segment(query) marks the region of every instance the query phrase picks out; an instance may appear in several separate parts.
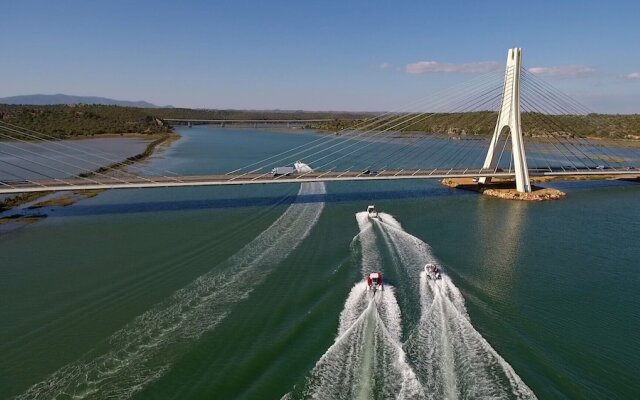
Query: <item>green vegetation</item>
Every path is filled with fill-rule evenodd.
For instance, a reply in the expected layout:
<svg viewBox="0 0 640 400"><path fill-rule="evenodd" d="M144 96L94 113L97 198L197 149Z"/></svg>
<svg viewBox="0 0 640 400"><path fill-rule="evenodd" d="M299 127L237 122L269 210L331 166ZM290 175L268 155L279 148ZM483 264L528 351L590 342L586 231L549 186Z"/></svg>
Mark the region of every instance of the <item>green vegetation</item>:
<svg viewBox="0 0 640 400"><path fill-rule="evenodd" d="M13 215L6 217L0 218L0 225L10 224L14 223L15 224L21 224L26 225L31 224L37 222L46 217L47 216L38 214L36 215L25 216L23 215Z"/></svg>
<svg viewBox="0 0 640 400"><path fill-rule="evenodd" d="M6 211L18 206L38 199L54 192L32 192L30 193L25 193L14 196L0 201L0 212Z"/></svg>
<svg viewBox="0 0 640 400"><path fill-rule="evenodd" d="M56 197L43 201L37 203L28 207L30 209L35 209L47 207L65 207L75 203L79 200L71 194L65 194L60 196Z"/></svg>
<svg viewBox="0 0 640 400"><path fill-rule="evenodd" d="M121 134L130 133L149 134L170 132L171 128L158 119L146 109L128 107L93 105L50 105L46 106L20 105L0 105L0 120L8 123L56 137L61 139L104 134Z"/></svg>
<svg viewBox="0 0 640 400"><path fill-rule="evenodd" d="M372 113L289 111L271 110L264 111L242 110L216 110L173 108L140 108L98 105L52 105L46 106L0 105L0 120L25 128L62 138L68 138L106 134L118 134L133 133L144 134L165 133L171 131L171 126L162 120L167 118L174 119L276 120L281 119L330 119L326 121L306 124L306 128L334 132L355 127L368 130L387 129L409 132L433 132L474 135L491 135L498 115L494 112L440 113L428 116L412 114L386 119L382 122L369 122L378 114ZM586 116L546 115L522 113L523 134L532 137L540 136L595 137L640 140L640 115L614 115L592 114Z"/></svg>
<svg viewBox="0 0 640 400"><path fill-rule="evenodd" d="M82 173L78 176L84 177L88 177L93 176L97 174L102 174L107 173L115 169L119 169L124 167L124 166L133 164L136 162L141 161L151 156L154 152L157 147L163 143L171 139L172 134L163 134L153 141L149 143L143 152L133 156L131 156L122 161L98 168L92 172ZM178 135L173 134L174 137Z"/></svg>
<svg viewBox="0 0 640 400"><path fill-rule="evenodd" d="M184 119L254 119L259 120L288 119L332 119L329 121L307 124L307 128L334 132L355 127L370 130L391 128L407 132L434 132L479 135L492 135L498 113L486 111L459 113L437 113L429 116L413 114L407 114L401 117L386 118L381 122L370 122L378 114L372 113L284 111L203 110L172 108L163 109L146 109L148 113L161 118ZM640 139L640 115L607 115L601 114L579 115L544 115L532 113L523 113L521 119L525 136L598 137L616 139Z"/></svg>
<svg viewBox="0 0 640 400"><path fill-rule="evenodd" d="M595 137L613 139L625 139L640 140L640 115L612 115L592 114L584 116L574 115L545 115L529 113L522 113L521 117L524 136L533 137ZM484 111L482 112L454 113L443 113L433 114L427 118L423 115L409 114L380 122L369 122L363 119L339 120L329 123L323 123L315 128L337 131L344 128L357 127L361 129L375 130L392 128L402 132L430 132L473 135L492 135L497 118L497 113Z"/></svg>
<svg viewBox="0 0 640 400"><path fill-rule="evenodd" d="M370 117L376 114L370 113L336 112L332 111L322 112L298 111L264 110L216 110L198 109L176 108L159 108L155 109L145 109L146 112L159 118L184 119L210 119L247 120L245 119L256 120L293 119L323 119L346 120L351 120Z"/></svg>

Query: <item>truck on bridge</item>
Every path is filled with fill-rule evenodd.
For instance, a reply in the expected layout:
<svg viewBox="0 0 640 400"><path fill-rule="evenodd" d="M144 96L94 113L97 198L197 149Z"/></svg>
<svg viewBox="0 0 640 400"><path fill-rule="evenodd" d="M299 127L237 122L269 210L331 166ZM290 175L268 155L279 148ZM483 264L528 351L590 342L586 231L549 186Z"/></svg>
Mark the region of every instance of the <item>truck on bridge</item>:
<svg viewBox="0 0 640 400"><path fill-rule="evenodd" d="M280 175L288 176L295 173L297 171L295 167L291 166L285 166L281 167L276 167L272 169L271 174L274 176L282 176Z"/></svg>

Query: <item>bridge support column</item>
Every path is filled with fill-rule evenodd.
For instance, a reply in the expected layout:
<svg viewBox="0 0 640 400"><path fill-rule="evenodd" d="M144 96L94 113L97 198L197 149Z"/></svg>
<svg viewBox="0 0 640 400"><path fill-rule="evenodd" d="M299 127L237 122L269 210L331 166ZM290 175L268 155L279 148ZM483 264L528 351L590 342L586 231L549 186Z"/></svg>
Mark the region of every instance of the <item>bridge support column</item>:
<svg viewBox="0 0 640 400"><path fill-rule="evenodd" d="M512 147L513 160L516 182L516 187L519 192L531 192L531 188L527 164L521 127L520 102L521 48L509 49L504 80L502 99L497 121L488 152L483 165L483 169L489 169L494 170L497 166L500 150L498 144L501 136L510 134ZM490 183L491 177L479 179L480 183Z"/></svg>

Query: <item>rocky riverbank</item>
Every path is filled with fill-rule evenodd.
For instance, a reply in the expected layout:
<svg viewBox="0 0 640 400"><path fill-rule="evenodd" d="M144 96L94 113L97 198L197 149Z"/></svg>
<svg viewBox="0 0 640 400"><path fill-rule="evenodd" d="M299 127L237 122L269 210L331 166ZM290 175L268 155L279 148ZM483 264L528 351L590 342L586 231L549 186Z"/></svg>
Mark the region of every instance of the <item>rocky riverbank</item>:
<svg viewBox="0 0 640 400"><path fill-rule="evenodd" d="M486 196L499 198L509 200L532 201L559 200L565 197L566 193L556 189L539 187L532 184L532 192L527 193L523 193L516 191L515 182L510 180L494 180L490 183L482 185L475 182L470 178L451 178L442 180L442 184L451 188L474 191Z"/></svg>

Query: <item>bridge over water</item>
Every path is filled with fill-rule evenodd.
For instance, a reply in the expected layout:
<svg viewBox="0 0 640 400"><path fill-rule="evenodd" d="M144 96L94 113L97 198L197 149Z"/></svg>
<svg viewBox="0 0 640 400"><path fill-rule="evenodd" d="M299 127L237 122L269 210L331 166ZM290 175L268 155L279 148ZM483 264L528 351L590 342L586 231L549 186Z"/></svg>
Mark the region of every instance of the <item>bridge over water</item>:
<svg viewBox="0 0 640 400"><path fill-rule="evenodd" d="M0 194L20 193L50 191L65 191L172 187L217 186L263 184L284 184L314 182L375 181L388 180L409 180L459 178L500 178L515 179L515 172L498 172L486 169L474 170L453 170L419 170L391 170L369 173L350 171L297 173L287 176L274 176L262 173L217 175L167 176L147 176L136 178L129 178L124 182L119 182L107 177L94 177L89 180L77 178L52 179L48 180L11 182L10 184L3 182L4 186L0 190ZM640 170L630 169L628 170L611 170L603 171L529 170L529 176L605 176L631 177L640 176Z"/></svg>
<svg viewBox="0 0 640 400"><path fill-rule="evenodd" d="M426 98L395 111L374 116L334 135L320 135L315 139L231 171L214 171L205 175L184 176L170 171L158 170L116 159L113 155L84 148L75 143L56 140L50 136L0 121L0 166L0 194L50 191L260 184L421 179L475 178L482 184L494 178L514 178L518 191L531 192L530 176L640 176L640 147L627 146L618 142L604 143L600 140L587 139L578 134L557 116L588 118L589 110L522 67L520 48L509 49L504 75L488 73L439 93L432 93ZM471 126L482 126L487 118L495 120L495 130L489 138L466 132L407 134L408 129L444 113L453 120L461 115L472 115L475 120L464 122ZM221 123L299 123L326 122L332 119L284 120L235 120L167 119L168 122ZM292 164L300 159L314 170L302 169L293 174L276 176L270 172L275 167ZM528 126L522 123L522 113L527 116Z"/></svg>

